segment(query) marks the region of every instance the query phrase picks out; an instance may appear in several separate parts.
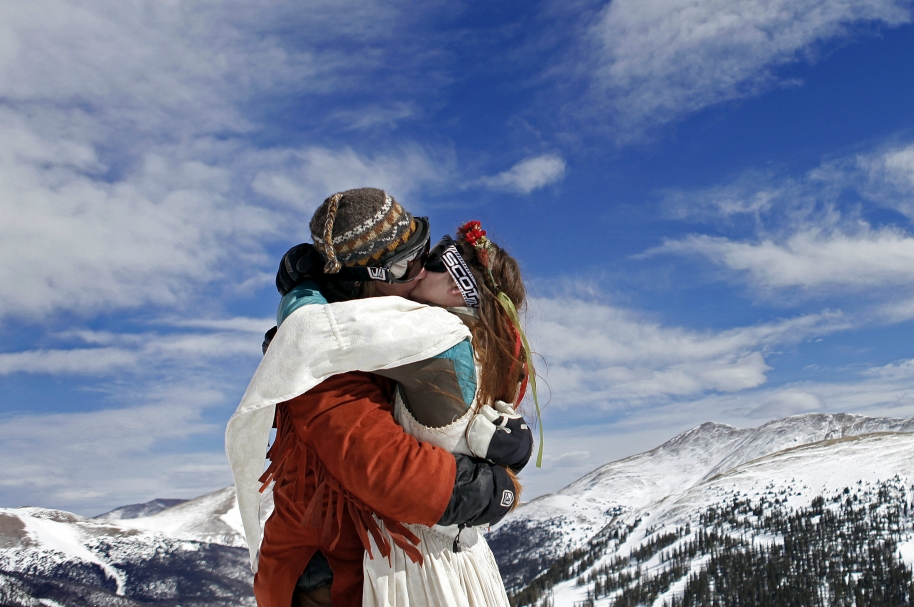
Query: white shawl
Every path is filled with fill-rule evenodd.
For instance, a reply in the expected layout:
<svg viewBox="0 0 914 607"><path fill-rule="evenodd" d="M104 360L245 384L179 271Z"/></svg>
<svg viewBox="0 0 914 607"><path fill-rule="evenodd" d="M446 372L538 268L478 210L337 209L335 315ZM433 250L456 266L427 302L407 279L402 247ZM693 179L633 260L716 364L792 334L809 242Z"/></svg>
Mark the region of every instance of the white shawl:
<svg viewBox="0 0 914 607"><path fill-rule="evenodd" d="M351 371L376 371L427 359L470 337L469 329L454 315L442 308L429 307L397 297L378 297L324 305L307 305L293 312L279 328L226 429L226 451L235 481L238 502L253 570L257 571L257 556L261 540L259 478L263 473L276 404L299 396L333 375Z"/></svg>

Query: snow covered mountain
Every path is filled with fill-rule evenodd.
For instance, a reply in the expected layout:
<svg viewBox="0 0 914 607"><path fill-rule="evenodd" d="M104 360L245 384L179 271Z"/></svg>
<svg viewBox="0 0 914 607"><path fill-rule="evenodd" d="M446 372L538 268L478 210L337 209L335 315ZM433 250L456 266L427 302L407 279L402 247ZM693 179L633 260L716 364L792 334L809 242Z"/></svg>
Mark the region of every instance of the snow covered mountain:
<svg viewBox="0 0 914 607"><path fill-rule="evenodd" d="M148 502L123 506L93 518L97 520L113 521L115 520L130 519L150 516L168 508L178 505L187 501L182 499L155 499Z"/></svg>
<svg viewBox="0 0 914 607"><path fill-rule="evenodd" d="M226 488L161 510L156 503L136 505L94 518L86 518L62 511L37 508L0 509L0 605L23 606L56 605L77 606L132 606L145 604L194 606L253 605L250 570L233 488ZM150 515L122 519L125 514L142 514L152 511Z"/></svg>
<svg viewBox="0 0 914 607"><path fill-rule="evenodd" d="M537 604L550 600L555 605L671 604L688 594L691 577L700 575L712 556L701 551L717 542L717 553L734 543L723 536L741 537L751 546L783 544L782 523L809 508L818 521L833 515L836 528L852 523L873 537L885 531L888 543L909 565L914 563L914 535L911 530L914 465L914 420L818 414L786 418L747 430L708 422L648 452L604 465L560 491L524 504L488 535L509 589ZM177 605L192 606L253 605L250 572L233 488L228 488L173 505L163 500L123 507L93 519L41 508L0 509L0 605L16 607ZM634 591L639 579L652 589ZM867 553L859 557L873 560L883 556ZM866 516L868 528L853 516ZM628 596L619 588L630 586Z"/></svg>
<svg viewBox="0 0 914 607"><path fill-rule="evenodd" d="M816 497L842 492L846 486L865 490L894 477L905 494L900 499L910 501L914 472L914 419L872 418L842 414L835 415L811 414L773 421L758 428L740 429L710 422L682 434L651 451L605 465L558 492L527 503L505 520L489 537L507 585L516 592L556 563L562 568L562 554L577 578L608 560L629 555L656 539L657 529L689 528L694 532L673 542L686 543L701 524L701 515L712 508L731 503L734 498L760 501L780 495L779 506L801 508L810 505ZM558 584L550 591L556 605L586 604L591 587L572 580ZM900 547L908 563L914 563L914 546L909 529ZM631 574L643 575L642 562L631 562ZM590 565L567 555L575 549L584 561L595 560Z"/></svg>

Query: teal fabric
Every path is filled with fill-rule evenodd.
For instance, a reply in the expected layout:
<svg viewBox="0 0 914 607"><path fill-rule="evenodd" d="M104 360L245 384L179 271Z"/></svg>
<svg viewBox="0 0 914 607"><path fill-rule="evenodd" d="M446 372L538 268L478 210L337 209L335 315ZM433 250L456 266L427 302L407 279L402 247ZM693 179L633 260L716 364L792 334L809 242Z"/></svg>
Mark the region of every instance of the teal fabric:
<svg viewBox="0 0 914 607"><path fill-rule="evenodd" d="M453 362L456 375L461 388L462 395L466 405L469 408L473 401L477 386L474 353L470 340L466 339L447 350L433 357L449 359Z"/></svg>
<svg viewBox="0 0 914 607"><path fill-rule="evenodd" d="M293 312L299 308L306 305L323 305L328 303L326 299L320 291L317 283L313 281L305 281L298 285L290 291L281 299L277 313L277 326L281 325L284 320Z"/></svg>
<svg viewBox="0 0 914 607"><path fill-rule="evenodd" d="M470 340L466 339L447 350L433 357L452 360L463 398L468 409L472 403L477 388L474 353ZM318 283L311 281L305 281L291 290L281 299L277 313L277 326L281 325L284 320L293 312L301 307L308 305L324 305L328 303L324 295L320 292Z"/></svg>

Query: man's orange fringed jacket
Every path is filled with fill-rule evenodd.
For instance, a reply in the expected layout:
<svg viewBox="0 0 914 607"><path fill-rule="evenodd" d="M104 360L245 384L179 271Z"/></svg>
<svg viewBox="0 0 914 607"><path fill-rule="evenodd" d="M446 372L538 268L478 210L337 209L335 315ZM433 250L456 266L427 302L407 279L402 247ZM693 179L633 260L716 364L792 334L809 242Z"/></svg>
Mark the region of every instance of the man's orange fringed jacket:
<svg viewBox="0 0 914 607"><path fill-rule="evenodd" d="M411 533L396 522L432 525L441 518L451 497L455 478L455 459L448 451L419 442L394 421L391 403L393 381L366 373L352 372L331 377L305 393L276 407L277 436L269 455L271 465L262 479L265 485L273 480L275 509L265 526L254 588L259 607L289 607L297 579L318 549L326 556L333 570L332 603L335 607L360 607L362 603L362 562L369 534L376 530L372 512L384 521L395 542L409 552Z"/></svg>

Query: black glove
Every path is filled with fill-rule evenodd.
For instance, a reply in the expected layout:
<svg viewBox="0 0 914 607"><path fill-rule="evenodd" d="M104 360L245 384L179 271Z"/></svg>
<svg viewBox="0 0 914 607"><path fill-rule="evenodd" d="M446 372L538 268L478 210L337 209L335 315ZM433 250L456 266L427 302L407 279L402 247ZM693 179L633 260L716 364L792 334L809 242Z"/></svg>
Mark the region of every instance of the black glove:
<svg viewBox="0 0 914 607"><path fill-rule="evenodd" d="M323 274L324 261L311 244L304 243L295 246L285 253L280 263L276 278L276 288L283 297L305 278L314 278Z"/></svg>
<svg viewBox="0 0 914 607"><path fill-rule="evenodd" d="M481 459L459 454L455 454L457 469L454 487L450 501L438 524L443 525L461 524L468 526L482 526L497 523L511 510L516 498L514 483L504 468Z"/></svg>
<svg viewBox="0 0 914 607"><path fill-rule="evenodd" d="M279 327L275 326L270 329L264 334L264 340L262 343L262 351L264 355L265 355L271 343L277 332L278 328Z"/></svg>
<svg viewBox="0 0 914 607"><path fill-rule="evenodd" d="M476 456L484 458L496 464L504 465L516 472L520 471L528 463L533 451L533 433L525 421L510 404L500 401L495 401L494 406L484 405L468 425L466 436L469 448Z"/></svg>

